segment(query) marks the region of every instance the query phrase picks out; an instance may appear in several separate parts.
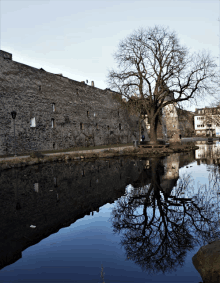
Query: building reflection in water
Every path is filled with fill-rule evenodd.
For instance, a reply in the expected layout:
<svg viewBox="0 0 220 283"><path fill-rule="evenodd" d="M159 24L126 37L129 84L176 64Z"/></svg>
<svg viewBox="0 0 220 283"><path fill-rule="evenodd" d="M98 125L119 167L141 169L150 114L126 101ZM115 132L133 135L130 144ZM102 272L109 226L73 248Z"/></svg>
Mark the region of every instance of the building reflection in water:
<svg viewBox="0 0 220 283"><path fill-rule="evenodd" d="M207 141L197 141L196 144L199 148L195 153L195 159L197 160L197 164L200 165L201 163L210 164L220 164L220 142L217 141L212 144L208 144Z"/></svg>

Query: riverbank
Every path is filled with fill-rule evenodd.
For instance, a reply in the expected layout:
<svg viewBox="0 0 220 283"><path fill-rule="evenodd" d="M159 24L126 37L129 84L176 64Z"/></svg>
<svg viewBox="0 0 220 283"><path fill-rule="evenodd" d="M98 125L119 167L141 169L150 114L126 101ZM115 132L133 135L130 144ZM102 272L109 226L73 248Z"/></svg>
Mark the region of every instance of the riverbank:
<svg viewBox="0 0 220 283"><path fill-rule="evenodd" d="M130 145L128 146L103 148L87 150L83 150L66 152L58 152L48 153L34 152L29 155L31 156L23 156L0 158L0 170L10 169L16 167L23 167L32 165L41 164L52 162L67 162L73 160L79 160L105 158L114 158L119 157L130 156L134 157L136 156L141 157L145 156L150 157L160 157L168 155L172 153L185 152L197 149L199 148L192 143L185 143L183 144L172 144L166 148L136 148Z"/></svg>

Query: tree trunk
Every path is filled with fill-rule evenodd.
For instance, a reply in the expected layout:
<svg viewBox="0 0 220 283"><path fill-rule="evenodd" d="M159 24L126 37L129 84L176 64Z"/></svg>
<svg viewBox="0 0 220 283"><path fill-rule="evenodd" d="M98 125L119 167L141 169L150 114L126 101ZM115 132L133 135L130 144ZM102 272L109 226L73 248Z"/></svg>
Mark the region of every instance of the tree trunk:
<svg viewBox="0 0 220 283"><path fill-rule="evenodd" d="M151 118L150 121L150 144L156 144L158 143L157 138L157 133L158 121L158 117L154 118Z"/></svg>

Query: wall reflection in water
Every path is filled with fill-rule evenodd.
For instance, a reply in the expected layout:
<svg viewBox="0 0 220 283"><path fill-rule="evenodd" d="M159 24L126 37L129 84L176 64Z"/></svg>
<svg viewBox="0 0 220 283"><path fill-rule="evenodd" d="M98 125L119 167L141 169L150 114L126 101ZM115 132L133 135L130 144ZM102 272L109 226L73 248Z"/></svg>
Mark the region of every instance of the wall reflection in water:
<svg viewBox="0 0 220 283"><path fill-rule="evenodd" d="M129 258L141 266L143 270L154 271L166 271L182 264L187 251L193 248L196 242L201 239L205 241L215 236L209 226L216 231L213 209L210 209L209 204L200 204L201 195L193 195L189 197L183 197L182 193L191 190L190 176L179 177L179 168L195 160L194 152L181 154L174 154L162 159L157 158L133 159L117 159L77 162L58 163L28 167L16 170L7 170L0 172L0 203L1 207L0 214L1 233L0 238L0 260L1 268L14 262L22 256L22 251L28 247L37 243L63 227L69 226L78 219L91 214L105 204L115 202L111 218L114 232L122 232L122 243ZM30 228L31 224L37 228Z"/></svg>

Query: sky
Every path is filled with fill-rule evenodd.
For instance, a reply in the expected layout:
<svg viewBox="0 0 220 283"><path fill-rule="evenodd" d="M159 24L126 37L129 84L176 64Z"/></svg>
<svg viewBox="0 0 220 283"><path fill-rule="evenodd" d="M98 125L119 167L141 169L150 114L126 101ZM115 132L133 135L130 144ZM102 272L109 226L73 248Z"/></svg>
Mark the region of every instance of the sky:
<svg viewBox="0 0 220 283"><path fill-rule="evenodd" d="M0 49L13 54L13 60L37 68L42 68L49 72L57 74L61 73L68 78L78 81L88 81L89 85L93 80L96 87L103 89L108 87L106 80L109 70L117 68L113 56L117 49L120 41L124 39L140 27L146 28L161 25L169 28L177 33L181 44L185 45L193 52L197 52L203 49L211 51L212 57L216 57L216 63L219 64L219 34L220 0L112 0L50 0L28 0L24 1L16 0L0 0ZM189 110L194 111L195 108L208 106L208 101L198 101L198 106L189 105Z"/></svg>

